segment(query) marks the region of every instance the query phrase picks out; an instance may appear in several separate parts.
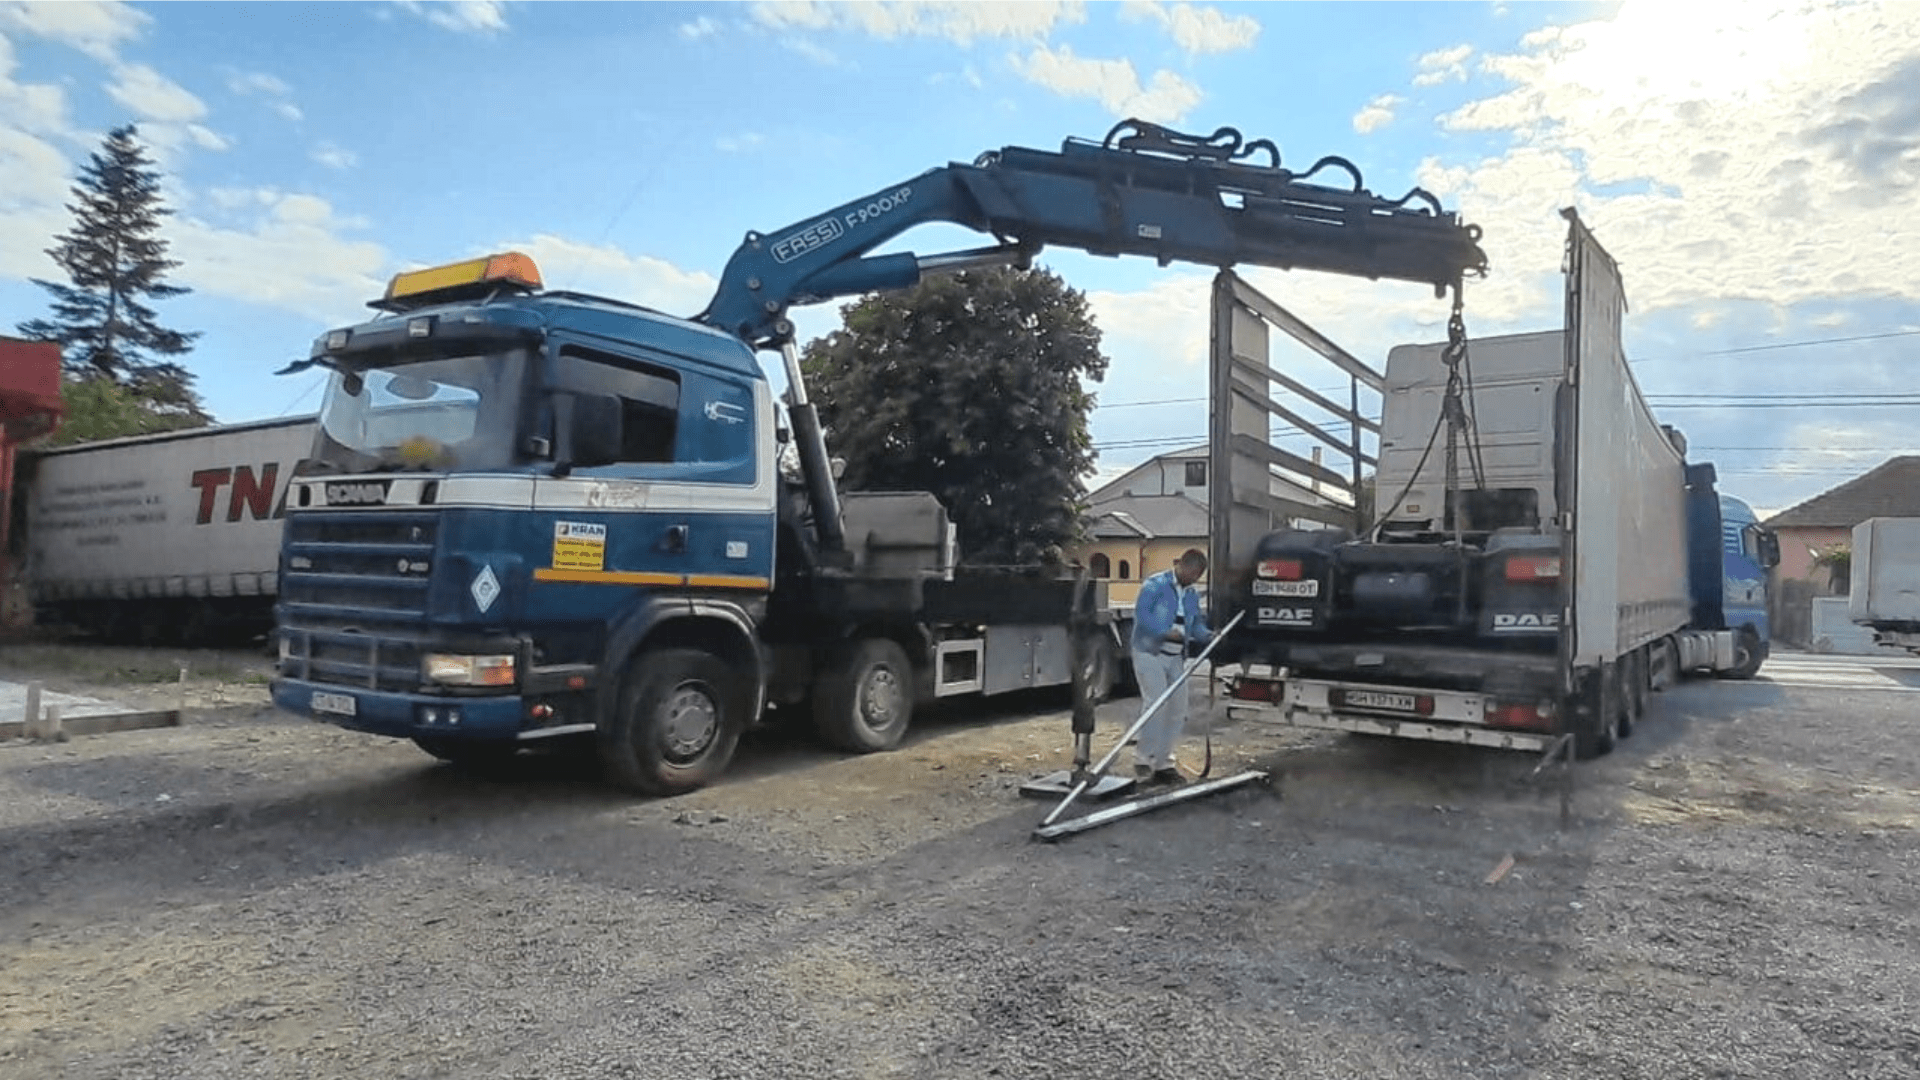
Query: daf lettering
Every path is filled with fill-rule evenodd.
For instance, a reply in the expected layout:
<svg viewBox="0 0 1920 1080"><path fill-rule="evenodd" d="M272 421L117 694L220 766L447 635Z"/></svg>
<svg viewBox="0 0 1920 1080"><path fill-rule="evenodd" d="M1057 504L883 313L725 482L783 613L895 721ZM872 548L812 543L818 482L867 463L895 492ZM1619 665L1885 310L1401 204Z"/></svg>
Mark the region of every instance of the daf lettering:
<svg viewBox="0 0 1920 1080"><path fill-rule="evenodd" d="M1495 632L1519 632L1553 630L1559 627L1560 619L1558 613L1496 613L1493 617L1493 628Z"/></svg>
<svg viewBox="0 0 1920 1080"><path fill-rule="evenodd" d="M1262 606L1257 609L1258 622L1272 624L1303 625L1313 623L1314 609L1310 607L1272 607Z"/></svg>

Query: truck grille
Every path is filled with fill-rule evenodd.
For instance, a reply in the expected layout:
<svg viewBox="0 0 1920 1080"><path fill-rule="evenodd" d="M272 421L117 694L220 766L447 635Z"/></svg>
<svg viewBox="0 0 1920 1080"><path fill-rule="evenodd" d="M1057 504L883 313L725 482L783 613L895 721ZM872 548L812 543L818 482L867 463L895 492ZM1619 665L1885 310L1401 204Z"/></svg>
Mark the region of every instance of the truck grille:
<svg viewBox="0 0 1920 1080"><path fill-rule="evenodd" d="M289 515L285 533L285 563L280 581L280 631L289 651L282 673L309 681L370 689L407 692L420 689L420 643L425 631L428 589L437 536L436 516L386 511L306 512Z"/></svg>

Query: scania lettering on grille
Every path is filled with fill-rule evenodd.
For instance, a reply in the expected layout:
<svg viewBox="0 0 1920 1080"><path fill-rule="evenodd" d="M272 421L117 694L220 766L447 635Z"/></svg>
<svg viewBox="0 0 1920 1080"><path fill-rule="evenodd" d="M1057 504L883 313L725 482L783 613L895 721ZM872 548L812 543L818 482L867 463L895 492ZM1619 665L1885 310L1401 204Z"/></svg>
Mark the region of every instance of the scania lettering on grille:
<svg viewBox="0 0 1920 1080"><path fill-rule="evenodd" d="M387 483L380 481L329 483L325 485L326 504L330 506L384 505L387 495Z"/></svg>

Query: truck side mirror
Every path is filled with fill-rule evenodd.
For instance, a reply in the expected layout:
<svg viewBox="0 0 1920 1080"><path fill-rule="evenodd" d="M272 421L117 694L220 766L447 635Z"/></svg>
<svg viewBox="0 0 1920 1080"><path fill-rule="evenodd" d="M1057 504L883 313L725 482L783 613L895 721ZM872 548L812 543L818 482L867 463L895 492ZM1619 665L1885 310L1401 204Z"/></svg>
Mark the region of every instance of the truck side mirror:
<svg viewBox="0 0 1920 1080"><path fill-rule="evenodd" d="M575 392L561 392L555 396L554 403L562 453L556 464L556 471L560 476L576 467L592 467L621 461L624 452L623 409L619 398L612 395Z"/></svg>
<svg viewBox="0 0 1920 1080"><path fill-rule="evenodd" d="M1780 563L1780 549L1777 534L1768 530L1762 530L1758 533L1757 544L1761 563L1764 568L1774 568Z"/></svg>

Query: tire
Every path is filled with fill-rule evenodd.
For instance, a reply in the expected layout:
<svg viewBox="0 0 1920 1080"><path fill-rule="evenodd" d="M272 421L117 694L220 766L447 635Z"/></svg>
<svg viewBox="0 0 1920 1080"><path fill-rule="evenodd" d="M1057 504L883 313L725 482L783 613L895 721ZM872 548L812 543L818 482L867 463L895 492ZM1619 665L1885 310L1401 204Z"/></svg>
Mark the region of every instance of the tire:
<svg viewBox="0 0 1920 1080"><path fill-rule="evenodd" d="M665 649L635 656L611 715L603 719L598 735L599 757L610 782L626 790L645 795L675 795L697 790L721 776L738 744L748 705L743 692L745 680L714 655L697 649Z"/></svg>
<svg viewBox="0 0 1920 1080"><path fill-rule="evenodd" d="M1584 707L1576 718L1580 726L1575 730L1574 750L1578 759L1592 759L1607 755L1615 749L1618 730L1618 685L1617 666L1609 666L1600 674L1589 679L1582 695ZM1610 688L1602 689L1608 682L1613 684Z"/></svg>
<svg viewBox="0 0 1920 1080"><path fill-rule="evenodd" d="M1617 669L1620 681L1617 738L1623 740L1630 738L1643 716L1646 702L1645 692L1646 654L1643 650L1637 650L1623 658Z"/></svg>
<svg viewBox="0 0 1920 1080"><path fill-rule="evenodd" d="M854 643L835 657L829 674L813 695L813 717L816 731L824 741L835 748L858 753L882 751L898 746L912 720L914 686L913 671L904 650L893 641L871 637Z"/></svg>
<svg viewBox="0 0 1920 1080"><path fill-rule="evenodd" d="M512 759L520 748L516 743L491 740L464 739L455 737L414 736L412 740L421 750L440 760L463 766L497 766Z"/></svg>
<svg viewBox="0 0 1920 1080"><path fill-rule="evenodd" d="M1742 680L1752 679L1761 667L1764 657L1757 635L1750 628L1744 627L1737 632L1735 639L1735 666L1717 673L1722 678Z"/></svg>

